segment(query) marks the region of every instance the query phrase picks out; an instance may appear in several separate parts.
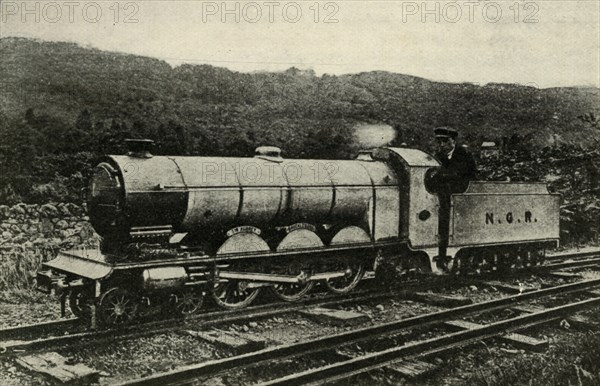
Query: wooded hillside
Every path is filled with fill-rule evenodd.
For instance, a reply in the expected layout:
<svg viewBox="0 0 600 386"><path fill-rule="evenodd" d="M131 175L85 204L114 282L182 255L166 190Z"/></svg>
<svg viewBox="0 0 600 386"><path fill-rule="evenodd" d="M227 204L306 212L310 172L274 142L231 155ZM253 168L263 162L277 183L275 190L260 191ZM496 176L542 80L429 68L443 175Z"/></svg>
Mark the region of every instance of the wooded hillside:
<svg viewBox="0 0 600 386"><path fill-rule="evenodd" d="M21 38L0 38L0 166L0 203L63 201L78 202L77 191L83 184L91 163L102 153L123 153L123 138L144 137L156 140L156 154L223 155L250 155L258 145L274 145L283 148L285 157L350 158L361 146L355 132L357 126L365 123L391 126L397 134L391 145L402 143L424 149L430 149L432 127L450 125L460 130L464 141L474 148L484 140L498 140L504 137L512 147L528 150L550 146L556 142L595 147L600 139L600 90L596 88L566 88L544 89L508 84L475 85L442 83L411 76L382 72L372 72L339 76L321 75L292 68L280 73L240 73L207 65L184 65L174 68L160 60L81 47L70 43L45 42Z"/></svg>

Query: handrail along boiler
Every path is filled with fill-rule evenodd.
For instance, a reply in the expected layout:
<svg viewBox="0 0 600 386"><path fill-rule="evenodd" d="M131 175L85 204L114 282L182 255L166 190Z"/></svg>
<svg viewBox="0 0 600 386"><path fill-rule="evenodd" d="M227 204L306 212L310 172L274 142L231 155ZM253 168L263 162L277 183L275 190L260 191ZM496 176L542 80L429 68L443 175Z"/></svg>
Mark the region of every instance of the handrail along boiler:
<svg viewBox="0 0 600 386"><path fill-rule="evenodd" d="M334 293L346 293L353 289L366 271L377 270L377 274L416 271L442 273L436 263L439 212L438 197L427 176L440 162L421 150L405 148L379 148L361 152L355 160L320 160L284 159L277 147L259 147L254 158L153 156L150 151L151 140L131 140L129 154L108 156L95 168L87 203L91 223L103 239L100 250L73 250L60 252L55 260L44 263L38 275L39 289L48 292L53 289L62 294L63 309L68 298L72 312L81 317L91 312L107 325L123 324L131 321L142 304L169 306L183 314L198 313L207 294L224 309L248 306L265 287L283 300L292 301L302 298L319 281ZM542 263L544 248L557 244L559 235L559 195L549 193L544 184L525 183L472 182L466 192L452 195L449 255L454 256L454 271L463 272Z"/></svg>

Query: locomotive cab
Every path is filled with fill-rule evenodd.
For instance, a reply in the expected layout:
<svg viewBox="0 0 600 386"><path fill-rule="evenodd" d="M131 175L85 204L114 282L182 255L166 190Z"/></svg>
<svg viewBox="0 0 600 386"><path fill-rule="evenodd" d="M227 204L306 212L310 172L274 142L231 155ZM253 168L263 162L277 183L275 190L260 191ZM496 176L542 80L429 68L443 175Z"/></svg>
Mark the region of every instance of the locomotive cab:
<svg viewBox="0 0 600 386"><path fill-rule="evenodd" d="M439 205L438 196L426 189L425 178L429 170L439 166L439 162L434 157L420 150L404 148L382 148L374 150L373 158L386 162L395 169L400 178L400 221L402 238L406 240L411 249L418 250L437 247L437 234Z"/></svg>

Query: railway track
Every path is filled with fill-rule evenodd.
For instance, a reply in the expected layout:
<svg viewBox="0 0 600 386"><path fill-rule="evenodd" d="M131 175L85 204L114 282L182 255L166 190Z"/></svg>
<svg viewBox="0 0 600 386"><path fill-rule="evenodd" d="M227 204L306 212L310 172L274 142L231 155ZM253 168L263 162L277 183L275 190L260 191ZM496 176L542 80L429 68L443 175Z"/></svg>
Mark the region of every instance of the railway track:
<svg viewBox="0 0 600 386"><path fill-rule="evenodd" d="M294 303L277 302L250 307L242 310L212 311L184 319L171 319L134 324L124 328L93 331L87 331L80 319L73 318L10 328L0 330L0 356L19 354L25 352L46 350L64 345L83 344L118 339L131 339L183 329L190 324L207 327L225 323L232 323L247 320L271 317L312 307L324 307L405 295L411 292L424 291L450 285L465 284L464 279L451 276L434 277L426 283L408 283L401 290L390 292L371 290L357 291L344 297L328 294L317 294L314 298L310 298ZM547 265L532 267L531 271L550 271L559 269L581 267L595 267L600 265L600 257L596 251L560 255L551 259Z"/></svg>
<svg viewBox="0 0 600 386"><path fill-rule="evenodd" d="M570 268L592 268L597 267L600 263L600 256L595 258L566 262L559 262L553 263L540 267L539 266L539 271L549 271Z"/></svg>
<svg viewBox="0 0 600 386"><path fill-rule="evenodd" d="M600 306L600 295L592 298L531 313L495 322L485 325L475 325L462 331L447 334L426 340L367 354L344 361L279 378L259 384L264 386L283 385L313 385L342 380L366 372L383 367L398 361L399 359L406 360L416 359L437 354L469 345L475 342L500 336L508 333L542 325L550 322L559 320L565 316L587 308Z"/></svg>
<svg viewBox="0 0 600 386"><path fill-rule="evenodd" d="M275 360L304 357L325 352L334 352L341 347L356 343L376 340L426 326L438 326L445 322L460 318L497 310L508 309L520 303L557 295L562 295L600 288L600 278L562 285L498 299L444 310L400 320L357 329L306 341L266 348L258 351L184 367L176 370L126 382L121 385L143 385L190 384L204 381L224 371L238 371L255 366L262 366ZM345 378L402 360L425 356L466 345L473 342L545 323L580 310L600 305L600 295L588 299L493 323L464 331L455 332L438 337L397 347L393 347L333 363L326 366L300 372L266 382L267 385L290 384L317 384Z"/></svg>
<svg viewBox="0 0 600 386"><path fill-rule="evenodd" d="M118 339L131 339L183 329L192 324L196 327L208 327L223 324L276 316L312 307L324 307L348 304L355 302L370 301L380 298L400 295L400 292L386 292L370 290L363 290L344 296L327 294L293 303L278 302L255 306L239 310L214 311L183 319L171 319L135 324L124 328L93 331L81 331L81 322L77 319L70 319L43 323L7 329L0 331L0 356L19 354L25 352L46 350L65 345L93 343ZM55 336L31 338L33 336L46 333L48 329L62 333ZM79 326L79 331L65 335L61 328L78 328Z"/></svg>
<svg viewBox="0 0 600 386"><path fill-rule="evenodd" d="M584 248L583 250L574 252L570 251L564 252L551 253L547 255L547 260L556 260L571 259L575 259L591 257L596 256L596 257L600 254L600 250L597 248Z"/></svg>

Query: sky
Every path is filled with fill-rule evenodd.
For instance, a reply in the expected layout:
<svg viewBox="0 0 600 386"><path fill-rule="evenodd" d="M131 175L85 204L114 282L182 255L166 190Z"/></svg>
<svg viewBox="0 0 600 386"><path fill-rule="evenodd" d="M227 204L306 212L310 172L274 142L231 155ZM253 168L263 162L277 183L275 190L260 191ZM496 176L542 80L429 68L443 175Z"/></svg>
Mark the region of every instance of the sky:
<svg viewBox="0 0 600 386"><path fill-rule="evenodd" d="M439 81L484 84L491 82L524 84L542 88L562 86L600 86L600 0L486 1L376 0L314 1L202 1L198 0L92 1L16 1L0 0L0 37L19 36L55 41L67 41L100 49L160 58L175 66L182 63L209 64L244 72L285 70L290 67L313 70L318 74L341 74L380 70L417 76Z"/></svg>

